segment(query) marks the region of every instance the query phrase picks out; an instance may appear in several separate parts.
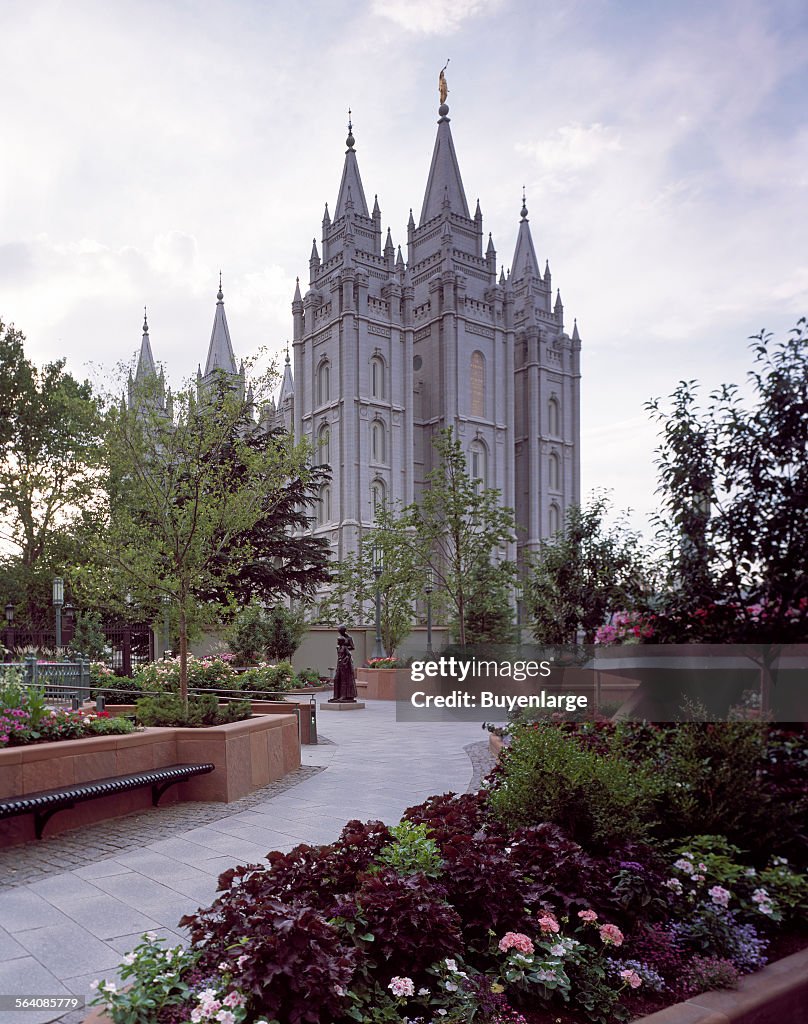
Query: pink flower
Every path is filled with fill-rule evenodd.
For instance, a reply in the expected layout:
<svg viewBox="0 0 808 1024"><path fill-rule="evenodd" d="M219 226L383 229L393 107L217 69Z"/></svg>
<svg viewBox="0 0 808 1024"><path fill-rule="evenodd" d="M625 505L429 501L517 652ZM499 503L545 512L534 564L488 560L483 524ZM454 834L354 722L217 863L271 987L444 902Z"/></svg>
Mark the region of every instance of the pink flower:
<svg viewBox="0 0 808 1024"><path fill-rule="evenodd" d="M231 991L222 1001L224 1005L232 1008L242 1006L245 1004L245 997L240 993L236 991Z"/></svg>
<svg viewBox="0 0 808 1024"><path fill-rule="evenodd" d="M527 955L532 955L534 951L534 947L533 943L529 937L521 933L507 932L499 942L498 947L501 952L506 952L510 949L515 949L520 952Z"/></svg>
<svg viewBox="0 0 808 1024"><path fill-rule="evenodd" d="M632 989L636 989L640 987L642 983L640 976L633 970L628 969L620 971L620 976Z"/></svg>
<svg viewBox="0 0 808 1024"><path fill-rule="evenodd" d="M604 943L613 945L619 947L623 942L624 938L623 934L618 927L612 924L602 924L599 929L600 938Z"/></svg>
<svg viewBox="0 0 808 1024"><path fill-rule="evenodd" d="M585 922L590 923L596 921L598 916L597 913L590 909L578 911L578 917Z"/></svg>
<svg viewBox="0 0 808 1024"><path fill-rule="evenodd" d="M392 978L388 987L396 997L406 997L414 995L414 984L411 978L397 976Z"/></svg>
<svg viewBox="0 0 808 1024"><path fill-rule="evenodd" d="M713 902L717 905L723 907L727 906L731 895L730 892L721 886L715 885L708 892Z"/></svg>
<svg viewBox="0 0 808 1024"><path fill-rule="evenodd" d="M555 917L551 914L546 913L539 917L538 923L542 932L559 933L559 926Z"/></svg>

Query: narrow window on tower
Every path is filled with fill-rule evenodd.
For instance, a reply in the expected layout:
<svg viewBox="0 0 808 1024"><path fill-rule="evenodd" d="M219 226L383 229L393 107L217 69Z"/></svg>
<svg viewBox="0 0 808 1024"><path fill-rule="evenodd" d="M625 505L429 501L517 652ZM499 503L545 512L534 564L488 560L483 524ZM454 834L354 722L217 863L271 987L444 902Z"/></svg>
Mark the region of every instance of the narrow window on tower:
<svg viewBox="0 0 808 1024"><path fill-rule="evenodd" d="M557 453L554 452L549 455L549 487L553 490L560 490L560 462Z"/></svg>
<svg viewBox="0 0 808 1024"><path fill-rule="evenodd" d="M558 533L560 529L560 511L558 505L554 502L549 505L549 534L552 536Z"/></svg>
<svg viewBox="0 0 808 1024"><path fill-rule="evenodd" d="M550 397L548 404L548 428L550 436L559 436L560 432L560 408L558 400L554 397Z"/></svg>
<svg viewBox="0 0 808 1024"><path fill-rule="evenodd" d="M371 427L371 456L373 461L379 463L386 463L386 437L385 426L382 421L377 419L372 422Z"/></svg>
<svg viewBox="0 0 808 1024"><path fill-rule="evenodd" d="M375 519L384 508L386 501L386 491L384 482L376 478L372 484L371 490L372 508Z"/></svg>
<svg viewBox="0 0 808 1024"><path fill-rule="evenodd" d="M384 378L384 362L380 356L374 356L371 360L370 368L371 370L371 391L372 397L379 399L384 399L385 395Z"/></svg>
<svg viewBox="0 0 808 1024"><path fill-rule="evenodd" d="M320 490L319 496L318 515L318 522L322 525L329 523L331 520L331 489L330 485L324 485Z"/></svg>
<svg viewBox="0 0 808 1024"><path fill-rule="evenodd" d="M471 416L485 417L485 362L484 357L480 351L474 351L471 357L470 371L471 389Z"/></svg>
<svg viewBox="0 0 808 1024"><path fill-rule="evenodd" d="M481 439L476 439L471 443L470 450L470 475L473 481L477 482L484 489L487 485L487 450L484 443Z"/></svg>
<svg viewBox="0 0 808 1024"><path fill-rule="evenodd" d="M317 394L318 404L322 405L330 400L330 364L326 358L319 365L317 376Z"/></svg>
<svg viewBox="0 0 808 1024"><path fill-rule="evenodd" d="M318 432L318 437L317 460L320 465L330 465L331 461L330 440L330 429L328 425L323 425Z"/></svg>

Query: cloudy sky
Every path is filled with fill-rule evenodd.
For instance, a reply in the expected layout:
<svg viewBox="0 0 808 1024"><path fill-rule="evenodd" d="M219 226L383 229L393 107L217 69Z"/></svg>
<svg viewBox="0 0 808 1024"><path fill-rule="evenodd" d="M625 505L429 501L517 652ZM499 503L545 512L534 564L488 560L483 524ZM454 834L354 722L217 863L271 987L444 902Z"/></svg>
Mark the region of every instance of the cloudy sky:
<svg viewBox="0 0 808 1024"><path fill-rule="evenodd" d="M306 281L312 236L319 236L324 202L335 202L345 147L347 108L352 107L357 153L368 199L378 192L383 222L403 244L409 208L420 209L436 129L437 73L446 60L454 139L469 200L480 198L485 223L506 268L512 258L524 182L538 259L548 258L570 322L577 317L582 340L583 490L607 486L640 523L655 504L654 431L642 406L652 396L668 394L681 378L698 378L707 392L722 381L742 381L750 365L747 337L765 327L783 336L808 309L808 124L808 11L803 0L445 0L316 0L300 3L242 0L64 0L1 0L3 153L0 168L0 317L26 332L29 356L40 362L65 355L73 373L110 384L118 361L131 361L139 344L143 305L148 304L153 350L177 384L205 361L220 267L236 355L282 350L291 330L290 306L296 274Z"/></svg>

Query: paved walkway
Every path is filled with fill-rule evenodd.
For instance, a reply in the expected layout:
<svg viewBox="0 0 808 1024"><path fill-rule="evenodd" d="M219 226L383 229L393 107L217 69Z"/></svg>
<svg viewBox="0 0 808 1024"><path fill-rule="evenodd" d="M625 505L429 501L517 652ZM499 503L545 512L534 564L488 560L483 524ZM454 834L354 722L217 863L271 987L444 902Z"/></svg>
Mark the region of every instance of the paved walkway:
<svg viewBox="0 0 808 1024"><path fill-rule="evenodd" d="M479 754L471 760L465 748L486 738L478 723L446 722L398 723L393 703L369 701L364 711L320 713L319 727L334 743L302 747L303 779L296 787L276 786L247 798L249 805L181 805L140 815L134 830L130 818L121 820L119 831L126 839L122 849L109 823L55 837L43 852L29 844L4 853L0 863L0 995L89 995L92 979L114 979L122 954L133 948L144 931L154 931L174 942L187 940L177 924L180 917L212 902L219 873L235 864L261 861L270 849L288 851L301 842L317 844L335 841L347 819L398 821L404 809L435 793L464 792L479 775ZM60 1014L43 1011L18 1012L0 1009L0 1024L43 1024ZM43 871L34 867L33 881L23 880L43 856L49 858ZM168 836L164 816L175 813ZM81 1017L72 1013L65 1024Z"/></svg>

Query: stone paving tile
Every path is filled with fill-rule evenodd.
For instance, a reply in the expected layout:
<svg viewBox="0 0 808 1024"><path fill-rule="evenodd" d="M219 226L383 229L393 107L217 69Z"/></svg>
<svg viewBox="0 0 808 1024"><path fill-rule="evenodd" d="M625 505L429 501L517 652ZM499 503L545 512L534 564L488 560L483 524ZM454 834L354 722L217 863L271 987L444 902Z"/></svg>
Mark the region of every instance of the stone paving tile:
<svg viewBox="0 0 808 1024"><path fill-rule="evenodd" d="M0 894L0 920L5 928L15 937L23 930L51 925L67 923L69 919L59 910L35 892L19 890L11 890Z"/></svg>
<svg viewBox="0 0 808 1024"><path fill-rule="evenodd" d="M108 944L120 954L125 954L133 950L141 941L143 932L135 932L130 934L113 937L108 940ZM158 937L166 939L166 947L173 947L177 945L187 946L189 942L187 933L161 926L148 929Z"/></svg>
<svg viewBox="0 0 808 1024"><path fill-rule="evenodd" d="M119 936L136 932L141 933L157 928L157 923L153 917L148 916L134 907L110 895L100 893L94 898L84 900L77 904L72 905L69 912L71 919L97 938L107 940Z"/></svg>
<svg viewBox="0 0 808 1024"><path fill-rule="evenodd" d="M27 955L25 948L21 946L5 928L0 927L0 962Z"/></svg>
<svg viewBox="0 0 808 1024"><path fill-rule="evenodd" d="M65 923L16 932L15 937L38 962L57 977L67 977L90 971L115 967L119 961L116 952L105 943L89 934L85 928L71 920Z"/></svg>
<svg viewBox="0 0 808 1024"><path fill-rule="evenodd" d="M7 961L0 961L0 992L9 995L71 995L71 990L33 956L27 955ZM2 1018L3 1024L43 1024L59 1015L56 1011L40 1010L3 1011Z"/></svg>

